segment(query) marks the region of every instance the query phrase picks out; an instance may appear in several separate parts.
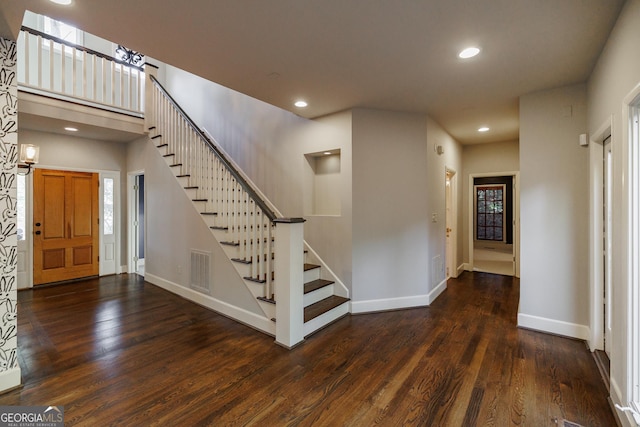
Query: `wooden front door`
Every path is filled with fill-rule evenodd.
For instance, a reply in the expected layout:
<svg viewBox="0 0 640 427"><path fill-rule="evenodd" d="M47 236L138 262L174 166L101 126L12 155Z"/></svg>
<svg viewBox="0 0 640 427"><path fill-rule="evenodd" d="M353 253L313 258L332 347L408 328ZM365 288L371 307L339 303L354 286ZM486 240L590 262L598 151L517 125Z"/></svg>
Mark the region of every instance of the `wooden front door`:
<svg viewBox="0 0 640 427"><path fill-rule="evenodd" d="M35 169L34 174L34 227L34 285L98 275L99 271L98 255L99 242L98 201L98 174L90 173Z"/></svg>

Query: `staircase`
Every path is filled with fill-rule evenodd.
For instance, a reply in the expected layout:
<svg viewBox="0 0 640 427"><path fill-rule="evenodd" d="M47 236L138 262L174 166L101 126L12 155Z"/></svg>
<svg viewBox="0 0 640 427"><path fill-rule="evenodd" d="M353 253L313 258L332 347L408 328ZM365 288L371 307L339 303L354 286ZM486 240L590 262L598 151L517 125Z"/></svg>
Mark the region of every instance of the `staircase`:
<svg viewBox="0 0 640 427"><path fill-rule="evenodd" d="M278 337L276 306L280 300L277 289L282 289L288 276L297 276L275 268L275 264L285 265L287 260L277 254L275 241L278 227L286 227L288 223L302 223L303 219L282 220L276 209L262 196L215 142L201 131L156 80L153 76L149 87L152 91L151 102L147 101L147 113L145 117L148 123L149 137L186 193L192 204L208 227L251 293L257 300L266 318L272 321L273 327L263 331L276 336L276 341L282 344ZM301 325L291 324L289 329L298 337L283 345L291 347L302 339L341 317L349 313L348 291L322 262L312 250L305 250L300 264L287 266L303 270L302 283L289 283L282 294L287 296L287 306L297 313L279 312L286 322L295 323L300 319Z"/></svg>

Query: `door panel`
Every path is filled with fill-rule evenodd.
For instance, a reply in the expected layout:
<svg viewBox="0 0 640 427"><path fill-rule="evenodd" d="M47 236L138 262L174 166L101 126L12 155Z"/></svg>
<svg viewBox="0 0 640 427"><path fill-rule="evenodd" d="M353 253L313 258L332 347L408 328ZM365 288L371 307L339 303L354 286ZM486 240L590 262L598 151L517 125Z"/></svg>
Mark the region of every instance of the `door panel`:
<svg viewBox="0 0 640 427"><path fill-rule="evenodd" d="M45 174L41 177L42 189L43 207L41 216L42 222L42 226L37 226L38 220L35 220L36 226L35 231L42 230L42 237L44 240L57 239L63 239L65 236L65 176L49 176ZM38 197L34 194L34 202L37 206ZM38 186L38 179L36 176L36 186L33 191L36 191Z"/></svg>
<svg viewBox="0 0 640 427"><path fill-rule="evenodd" d="M55 171L36 169L34 176L34 284L40 284L98 275L98 260L97 251L99 234L98 217L98 175L91 173Z"/></svg>

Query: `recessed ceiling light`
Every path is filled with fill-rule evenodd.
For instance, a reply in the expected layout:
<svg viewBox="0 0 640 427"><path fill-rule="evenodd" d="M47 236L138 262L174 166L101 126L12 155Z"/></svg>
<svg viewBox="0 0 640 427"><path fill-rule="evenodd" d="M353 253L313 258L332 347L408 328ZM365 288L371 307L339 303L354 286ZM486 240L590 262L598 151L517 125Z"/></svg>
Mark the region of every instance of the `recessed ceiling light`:
<svg viewBox="0 0 640 427"><path fill-rule="evenodd" d="M72 0L50 0L51 2L62 5L70 5L72 2Z"/></svg>
<svg viewBox="0 0 640 427"><path fill-rule="evenodd" d="M302 100L298 100L300 101L296 101L294 105L299 108L303 108L307 106L308 105L307 102L306 102Z"/></svg>
<svg viewBox="0 0 640 427"><path fill-rule="evenodd" d="M475 47L468 47L458 53L458 57L462 59L466 59L471 58L479 54L480 50L479 48Z"/></svg>
<svg viewBox="0 0 640 427"><path fill-rule="evenodd" d="M333 154L329 151L327 151L322 154L326 155L330 155Z"/></svg>
<svg viewBox="0 0 640 427"><path fill-rule="evenodd" d="M485 126L478 128L478 132L486 132L490 130L490 128Z"/></svg>
<svg viewBox="0 0 640 427"><path fill-rule="evenodd" d="M78 130L77 128L71 127L66 127L64 128L66 131L73 132L77 132Z"/></svg>

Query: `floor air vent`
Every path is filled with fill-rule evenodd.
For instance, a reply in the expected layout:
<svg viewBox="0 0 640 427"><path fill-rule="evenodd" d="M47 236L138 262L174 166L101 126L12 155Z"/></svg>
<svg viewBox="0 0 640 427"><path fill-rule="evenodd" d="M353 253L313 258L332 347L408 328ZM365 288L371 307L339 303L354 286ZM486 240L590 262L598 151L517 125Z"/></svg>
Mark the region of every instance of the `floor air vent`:
<svg viewBox="0 0 640 427"><path fill-rule="evenodd" d="M198 250L191 250L190 263L190 288L202 293L209 295L211 294L210 286L211 252L196 251Z"/></svg>

